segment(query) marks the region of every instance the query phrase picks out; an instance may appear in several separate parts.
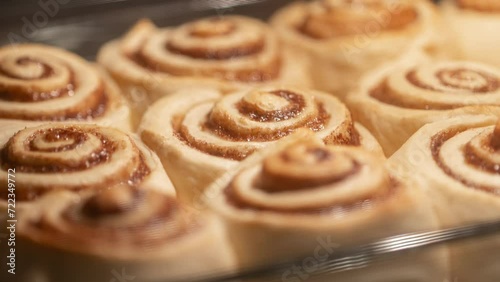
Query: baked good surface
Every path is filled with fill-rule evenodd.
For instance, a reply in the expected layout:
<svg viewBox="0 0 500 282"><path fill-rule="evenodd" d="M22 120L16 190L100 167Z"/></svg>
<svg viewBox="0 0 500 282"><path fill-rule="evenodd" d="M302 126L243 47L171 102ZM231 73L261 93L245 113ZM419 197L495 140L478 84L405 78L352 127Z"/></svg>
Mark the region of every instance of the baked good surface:
<svg viewBox="0 0 500 282"><path fill-rule="evenodd" d="M65 192L60 192L49 195L38 202L35 207L21 216L19 227L20 255L23 261L24 273L37 273L33 278L57 282L70 281L107 281L110 276L110 271L114 269L140 281L150 281L183 279L201 277L217 272L228 271L232 264L232 257L224 242L221 227L213 216L206 214L196 216L187 212L172 195L144 187L125 184L107 187L106 191L85 193L79 196ZM21 281L33 281L21 274ZM56 267L65 264L64 268Z"/></svg>
<svg viewBox="0 0 500 282"><path fill-rule="evenodd" d="M81 192L87 190L100 190L117 184L124 183L149 187L175 195L175 191L159 160L137 137L125 133L117 129L84 124L60 123L54 123L33 127L27 127L17 124L0 126L0 181L8 184L9 174L15 174L15 197L17 204L17 214L29 209L33 202L37 201L43 195L62 190L76 192ZM3 212L7 210L8 192L7 184L0 193L2 199L0 206ZM2 216L8 216L6 211Z"/></svg>
<svg viewBox="0 0 500 282"><path fill-rule="evenodd" d="M125 130L131 130L131 115L130 110L114 81L98 67L86 61L81 57L59 48L36 44L20 44L0 47L0 123L19 123L27 125L33 125L59 121L95 123L119 128Z"/></svg>
<svg viewBox="0 0 500 282"><path fill-rule="evenodd" d="M367 127L379 141L388 157L395 152L405 141L423 125L430 122L442 120L465 114L500 114L500 71L495 67L479 63L464 61L454 61L422 62L410 60L403 62L399 62L368 75L362 82L358 91L353 92L347 102L350 107L354 117Z"/></svg>
<svg viewBox="0 0 500 282"><path fill-rule="evenodd" d="M330 92L343 100L355 86L362 75L382 65L388 61L424 52L426 48L432 48L436 41L435 29L438 29L435 8L430 1L350 1L322 0L324 1L295 2L283 8L276 13L271 20L272 25L285 43L302 52L302 56L310 58L311 76L316 88Z"/></svg>
<svg viewBox="0 0 500 282"><path fill-rule="evenodd" d="M500 123L496 116L465 116L429 124L423 127L399 150L389 159L394 172L403 177L419 183L426 193L429 200L432 204L443 228L461 226L499 219L500 200L497 193L500 188ZM459 280L468 281L494 281L500 274L496 266L500 261L500 257L495 250L500 246L500 242L495 235L478 240L472 240L451 245L450 254L452 269L452 276Z"/></svg>
<svg viewBox="0 0 500 282"><path fill-rule="evenodd" d="M225 91L248 86L254 86L272 83L284 83L301 86L309 86L310 84L304 61L300 56L296 56L278 41L277 37L267 24L259 20L241 16L228 15L223 17L206 18L186 23L177 27L165 28L158 28L150 20L141 20L122 38L106 44L99 53L97 61L106 68L122 87L136 108L142 113L149 103L183 88L195 85L214 88Z"/></svg>
<svg viewBox="0 0 500 282"><path fill-rule="evenodd" d="M345 247L372 241L393 234L437 229L437 221L421 191L411 188L402 180L391 175L384 164L384 159L359 147L337 146L326 146L316 137L312 135L287 141L263 153L256 153L256 157L242 163L238 170L223 177L208 188L209 193L208 205L224 219L239 262L243 266L269 264L313 255L319 240L327 239L338 247ZM331 277L343 281L420 281L441 281L446 275L445 252L441 250L420 257L405 258L397 263L402 271L395 270L388 273L385 268L370 267L351 274L340 273Z"/></svg>
<svg viewBox="0 0 500 282"><path fill-rule="evenodd" d="M450 30L450 32L461 51L461 56L463 59L476 61L491 64L496 66L500 66L500 58L497 54L496 47L500 42L500 36L497 34L500 27L500 7L498 1L488 1L482 0L474 1L460 0L456 1L452 0L447 0L442 2L442 13L445 21Z"/></svg>
<svg viewBox="0 0 500 282"><path fill-rule="evenodd" d="M171 179L182 197L191 199L197 198L207 185L254 152L271 144L300 128L312 129L325 143L341 145L363 146L382 155L380 146L367 130L353 120L347 107L337 99L325 93L291 87L268 86L268 87L237 91L226 95L216 90L195 88L187 89L158 101L146 113L139 128L140 136L160 157Z"/></svg>

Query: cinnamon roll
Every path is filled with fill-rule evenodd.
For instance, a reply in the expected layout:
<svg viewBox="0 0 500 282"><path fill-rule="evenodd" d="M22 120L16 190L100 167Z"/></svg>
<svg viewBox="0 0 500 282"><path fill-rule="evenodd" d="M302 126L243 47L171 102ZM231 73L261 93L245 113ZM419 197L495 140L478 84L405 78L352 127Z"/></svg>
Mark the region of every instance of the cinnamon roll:
<svg viewBox="0 0 500 282"><path fill-rule="evenodd" d="M263 22L243 16L225 16L220 18L207 18L189 22L177 27L167 28L158 28L148 20L139 21L124 37L106 44L99 53L98 62L105 66L129 95L137 107L144 111L148 103L183 88L198 85L215 88L225 91L249 85L253 86L271 83L285 83L306 86L310 85L305 66L304 60L280 44L272 30Z"/></svg>
<svg viewBox="0 0 500 282"><path fill-rule="evenodd" d="M355 118L368 128L380 142L385 152L389 156L395 151L414 133L424 124L463 114L500 114L500 70L492 67L477 63L456 61L447 61L421 64L409 63L389 67L369 75L361 84L360 90L353 93L348 102Z"/></svg>
<svg viewBox="0 0 500 282"><path fill-rule="evenodd" d="M338 247L347 247L365 243L384 237L403 233L437 229L437 221L430 207L418 189L412 189L404 182L389 173L382 158L361 148L344 146L325 146L319 139L301 139L281 147L247 163L229 176L223 177L208 188L207 193L212 196L207 203L225 221L239 264L246 267L279 262L310 256L319 256L318 247L324 260ZM329 281L383 281L443 281L446 276L446 254L441 249L430 253L403 258L389 273L386 268L369 267L354 274L334 276ZM291 272L283 276L284 281L291 281L293 277ZM324 245L318 241L329 242Z"/></svg>
<svg viewBox="0 0 500 282"><path fill-rule="evenodd" d="M478 0L444 0L442 6L442 13L448 27L462 51L462 55L464 59L478 61L494 65L500 68L500 57L497 53L497 47L500 43L500 36L498 32L500 28L500 4L498 1Z"/></svg>
<svg viewBox="0 0 500 282"><path fill-rule="evenodd" d="M18 223L19 257L24 268L19 281L46 281L57 282L76 281L80 282L97 281L118 281L127 277L139 281L159 281L194 278L229 270L233 263L233 259L223 239L221 225L215 218L207 213L195 216L187 212L172 195L135 185L121 184L99 192L84 193L80 196L64 192L51 194L39 201L33 209L24 213Z"/></svg>
<svg viewBox="0 0 500 282"><path fill-rule="evenodd" d="M144 116L139 129L142 140L158 154L181 198L190 202L197 199L201 191L211 182L254 152L288 135L299 128L307 128L313 130L325 143L358 146L363 146L380 154L382 152L377 142L366 129L354 122L346 106L337 99L327 94L310 90L302 90L297 88L269 86L250 90L243 90L224 95L220 92L212 89L188 89L162 99L155 103Z"/></svg>
<svg viewBox="0 0 500 282"><path fill-rule="evenodd" d="M21 125L0 126L0 182L2 186L0 193L0 209L2 213L2 217L7 215L7 210L10 199L7 182L10 174L15 174L15 184L16 214L21 213L41 196L45 194L60 190L79 192L87 190L99 190L120 183L127 183L131 185L139 185L174 194L174 189L157 156L152 152L136 137L128 135L117 129L83 124L56 123L26 128Z"/></svg>
<svg viewBox="0 0 500 282"><path fill-rule="evenodd" d="M434 45L438 44L436 30L439 30L435 8L430 1L422 0L412 1L366 0L359 1L345 0L320 0L309 2L296 2L280 10L273 16L271 23L284 42L302 52L304 56L310 57L311 75L316 88L333 93L340 98L346 97L349 91L356 86L357 82L363 74L391 60L429 49L439 49Z"/></svg>
<svg viewBox="0 0 500 282"><path fill-rule="evenodd" d="M124 130L131 130L131 118L130 110L125 100L121 96L120 90L108 75L98 67L87 62L82 58L64 50L48 46L33 44L21 44L19 45L5 46L0 48L0 123L19 123L27 125L32 125L58 121L79 122L88 122L117 127Z"/></svg>
<svg viewBox="0 0 500 282"><path fill-rule="evenodd" d="M500 123L496 116L465 116L430 124L423 127L412 136L404 146L391 157L390 162L395 172L408 179L414 179L424 188L438 215L443 227L452 227L500 219L500 199L498 195L500 191ZM500 275L498 267L500 263L500 254L496 251L500 246L500 240L497 236L462 242L451 245L451 260L453 273L452 280L485 282L497 280Z"/></svg>

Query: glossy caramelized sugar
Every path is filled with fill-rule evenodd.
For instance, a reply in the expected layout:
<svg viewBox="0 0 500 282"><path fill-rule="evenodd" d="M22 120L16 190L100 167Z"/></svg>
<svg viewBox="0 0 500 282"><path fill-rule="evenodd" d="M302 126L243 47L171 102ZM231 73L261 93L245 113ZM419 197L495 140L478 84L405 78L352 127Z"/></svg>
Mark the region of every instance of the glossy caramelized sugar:
<svg viewBox="0 0 500 282"><path fill-rule="evenodd" d="M0 151L1 169L5 170L15 167L19 177L16 181L16 199L21 200L33 200L46 193L57 190L69 190L78 191L91 188L99 188L123 182L133 185L138 184L152 172L150 166L146 161L143 153L129 136L119 130L89 125L50 125L28 128L19 131L9 139Z"/></svg>
<svg viewBox="0 0 500 282"><path fill-rule="evenodd" d="M325 142L333 144L360 145L360 138L349 113L346 108L337 101L312 96L297 90L287 89L257 89L247 92L240 92L222 97L220 100L196 105L173 121L177 136L190 146L212 155L237 160L243 160L256 149L254 142L264 142L275 141L288 135L298 128L308 128L325 136ZM332 104L340 107L338 112L331 112ZM240 144L245 141L253 143ZM225 142L216 142L218 139ZM209 140L207 135L212 136Z"/></svg>

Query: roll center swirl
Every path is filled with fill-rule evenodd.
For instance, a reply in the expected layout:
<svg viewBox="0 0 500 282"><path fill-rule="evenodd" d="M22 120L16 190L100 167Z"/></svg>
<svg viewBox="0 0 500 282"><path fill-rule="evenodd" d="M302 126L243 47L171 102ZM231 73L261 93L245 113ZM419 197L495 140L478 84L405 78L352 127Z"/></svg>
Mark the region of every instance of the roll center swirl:
<svg viewBox="0 0 500 282"><path fill-rule="evenodd" d="M498 78L485 72L468 69L451 69L447 70L438 71L437 76L444 86L460 90L461 89L479 93L486 93L495 91L499 88Z"/></svg>
<svg viewBox="0 0 500 282"><path fill-rule="evenodd" d="M186 24L172 31L172 35L167 44L167 49L174 53L198 59L211 60L225 60L233 58L244 57L258 53L262 51L265 43L264 37L260 29L252 28L239 25L230 19L209 18Z"/></svg>
<svg viewBox="0 0 500 282"><path fill-rule="evenodd" d="M245 95L238 106L240 113L254 120L262 122L277 122L295 117L301 113L305 105L305 101L303 97L292 92L284 90L279 90L270 92L264 91L255 91Z"/></svg>
<svg viewBox="0 0 500 282"><path fill-rule="evenodd" d="M83 213L89 217L96 218L103 216L115 215L132 210L138 205L138 202L142 199L140 190L134 189L130 189L124 185L119 185L92 196L83 206Z"/></svg>
<svg viewBox="0 0 500 282"><path fill-rule="evenodd" d="M383 166L379 165L381 160L361 149L343 146L325 146L320 143L309 141L294 144L268 157L260 164L242 171L236 175L225 190L230 202L240 208L289 213L296 213L341 212L351 209L360 207L363 203L372 202L389 195L397 185Z"/></svg>
<svg viewBox="0 0 500 282"><path fill-rule="evenodd" d="M482 105L489 106L497 106L500 95L500 72L496 69L486 65L469 62L456 62L450 61L402 68L389 73L381 82L370 91L370 95L381 102L408 109L429 110L449 110L462 107Z"/></svg>
<svg viewBox="0 0 500 282"><path fill-rule="evenodd" d="M234 31L236 27L232 22L222 19L209 19L211 20L202 21L193 23L191 27L191 35L204 38L213 37L224 35L226 35Z"/></svg>
<svg viewBox="0 0 500 282"><path fill-rule="evenodd" d="M87 62L82 58L61 49L33 44L21 44L15 47L8 46L0 48L0 119L43 121L89 120L103 116L113 108L114 100L109 99L116 90L111 87L107 78L92 65Z"/></svg>
<svg viewBox="0 0 500 282"><path fill-rule="evenodd" d="M30 57L23 57L19 58L14 56L7 56L0 65L0 67L2 74L8 77L18 79L30 80L46 78L53 74L53 69L47 64L34 58Z"/></svg>
<svg viewBox="0 0 500 282"><path fill-rule="evenodd" d="M334 152L325 147L324 148L309 144L303 144L291 148L281 153L268 158L264 162L262 171L261 184L264 190L273 192L301 189L308 187L322 185L335 182L346 177L358 170L360 165L344 154Z"/></svg>
<svg viewBox="0 0 500 282"><path fill-rule="evenodd" d="M0 150L0 168L4 173L10 168L15 168L20 177L17 181L17 200L33 200L43 194L56 190L66 190L78 192L84 190L100 189L122 183L130 185L138 185L150 174L151 170L141 148L135 143L133 138L117 129L80 124L49 124L36 127L31 127L21 130L12 136Z"/></svg>

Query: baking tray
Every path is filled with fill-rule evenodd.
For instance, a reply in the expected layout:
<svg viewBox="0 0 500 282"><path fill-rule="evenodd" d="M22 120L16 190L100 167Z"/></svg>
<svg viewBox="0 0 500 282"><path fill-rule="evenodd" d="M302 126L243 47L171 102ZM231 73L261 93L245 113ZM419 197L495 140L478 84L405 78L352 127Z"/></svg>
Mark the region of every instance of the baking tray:
<svg viewBox="0 0 500 282"><path fill-rule="evenodd" d="M239 14L266 19L277 9L291 1L281 0L52 0L59 5L49 13L41 6L39 0L1 0L0 5L0 45L24 42L34 42L58 46L76 53L90 60L94 60L98 50L105 42L118 37L128 30L138 19L146 17L151 19L159 26L167 26L176 25L197 18L209 16L223 16L229 14ZM500 222L484 224L417 234L406 234L351 248L341 248L321 263L314 270L291 278L283 275L293 269L300 268L307 257L285 262L278 262L274 265L267 265L258 269L244 269L239 273L212 273L196 280L201 282L234 281L303 281L319 277L320 281L331 281L326 278L322 280L321 276L339 272L355 273L373 264L378 264L390 271L392 264L410 253L431 251L447 244L460 244L467 240L480 240L489 236L499 236ZM119 277L115 281L130 281ZM39 16L43 11L46 16Z"/></svg>

